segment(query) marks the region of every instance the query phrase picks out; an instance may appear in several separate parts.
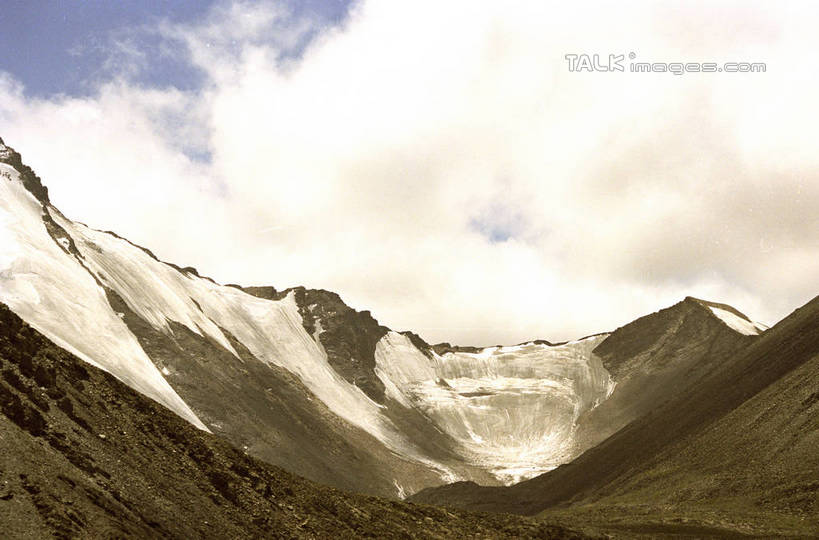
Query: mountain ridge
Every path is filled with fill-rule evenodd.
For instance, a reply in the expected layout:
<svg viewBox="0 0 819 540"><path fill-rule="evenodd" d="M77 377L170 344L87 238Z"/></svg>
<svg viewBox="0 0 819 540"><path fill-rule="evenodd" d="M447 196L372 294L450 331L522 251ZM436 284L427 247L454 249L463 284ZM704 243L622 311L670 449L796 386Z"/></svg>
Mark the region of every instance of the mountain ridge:
<svg viewBox="0 0 819 540"><path fill-rule="evenodd" d="M113 233L94 229L67 218L48 202L27 199L4 183L5 211L18 221L10 244L20 250L5 273L0 298L48 337L162 403L201 428L222 434L262 459L332 486L399 498L426 487L459 479L475 480L488 485L514 482L566 462L603 439L594 427L605 421L614 431L666 398L651 392L636 400L658 370L647 367L628 381L617 378L618 360L605 354L606 344L617 331L557 344L539 339L512 346L466 347L427 343L412 331L396 332L380 324L369 311L350 309L335 292L295 287L280 291L271 286L222 285L191 268L161 261L153 252ZM715 317L703 318L693 332L705 341L731 330ZM75 305L76 291L84 291L87 306ZM696 357L686 358L695 373ZM680 338L674 347L690 347ZM47 311L37 302L48 301ZM547 419L533 424L532 417Z"/></svg>

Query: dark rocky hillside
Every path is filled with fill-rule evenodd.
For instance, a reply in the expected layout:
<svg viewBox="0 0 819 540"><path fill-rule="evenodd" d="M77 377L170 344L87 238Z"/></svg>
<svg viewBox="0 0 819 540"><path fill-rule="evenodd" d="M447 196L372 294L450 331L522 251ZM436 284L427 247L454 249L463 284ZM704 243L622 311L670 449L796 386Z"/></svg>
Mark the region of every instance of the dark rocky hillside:
<svg viewBox="0 0 819 540"><path fill-rule="evenodd" d="M446 510L345 493L304 480L235 449L219 437L199 431L179 417L110 376L53 345L0 304L0 520L5 538L122 538L335 538L582 538L565 529L522 518Z"/></svg>
<svg viewBox="0 0 819 540"><path fill-rule="evenodd" d="M675 305L638 319L616 330L594 350L616 383L614 391L608 399L582 416L578 422L578 453L596 445L636 419L653 412L660 406L676 397L693 391L703 377L720 367L734 354L759 337L738 334L713 315L702 301L689 297Z"/></svg>
<svg viewBox="0 0 819 540"><path fill-rule="evenodd" d="M689 531L693 536L740 534L813 536L818 529L819 466L817 419L819 412L819 298L815 299L712 369L690 392L676 397L653 412L637 420L569 464L531 480L506 488L487 488L466 482L420 492L412 500L492 511L534 514L548 510L547 515L570 517L586 523L597 523L602 530L619 529L648 534Z"/></svg>

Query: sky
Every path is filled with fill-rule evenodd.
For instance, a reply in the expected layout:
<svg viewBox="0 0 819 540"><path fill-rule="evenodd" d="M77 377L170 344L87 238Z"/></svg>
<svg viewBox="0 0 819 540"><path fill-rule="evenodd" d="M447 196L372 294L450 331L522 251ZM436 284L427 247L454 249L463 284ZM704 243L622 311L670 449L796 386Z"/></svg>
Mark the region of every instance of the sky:
<svg viewBox="0 0 819 540"><path fill-rule="evenodd" d="M815 132L819 114L819 75L812 52L819 49L819 7L809 2L599 2L583 8L540 1L507 3L356 1L261 2L218 0L210 2L10 1L0 11L0 135L44 179L54 204L70 218L120 234L181 266L189 265L225 284L325 287L395 330L413 329L430 342L488 345L537 339L564 340L612 329L691 295L730 304L762 323L772 324L816 295L819 270L819 161ZM629 72L629 63L764 62L765 72ZM623 71L571 71L566 55L622 56Z"/></svg>

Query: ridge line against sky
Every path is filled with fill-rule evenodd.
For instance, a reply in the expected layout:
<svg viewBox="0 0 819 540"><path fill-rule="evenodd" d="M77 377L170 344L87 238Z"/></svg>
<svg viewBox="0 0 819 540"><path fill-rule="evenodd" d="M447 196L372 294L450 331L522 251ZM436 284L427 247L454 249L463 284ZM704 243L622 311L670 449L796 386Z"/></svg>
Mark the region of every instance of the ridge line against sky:
<svg viewBox="0 0 819 540"><path fill-rule="evenodd" d="M116 232L182 266L191 265L222 282L318 287L336 291L355 308L368 309L387 327L416 330L427 340L483 345L543 338L558 341L611 329L691 295L733 305L753 319L770 325L813 296L819 264L819 159L813 143L819 85L810 52L817 49L817 7L807 2L777 6L760 2L596 4L597 17L559 3L521 2L506 6L423 2L222 2L200 3L86 2L11 3L0 14L0 134L44 180L55 204L69 217ZM629 54L654 62L766 62L766 73L571 73L565 54Z"/></svg>

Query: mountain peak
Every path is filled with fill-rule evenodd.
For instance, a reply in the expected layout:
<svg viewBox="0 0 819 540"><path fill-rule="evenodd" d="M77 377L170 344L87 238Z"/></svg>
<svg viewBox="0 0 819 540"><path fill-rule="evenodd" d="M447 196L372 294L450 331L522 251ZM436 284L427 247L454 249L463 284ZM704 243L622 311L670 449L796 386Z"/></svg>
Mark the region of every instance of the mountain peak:
<svg viewBox="0 0 819 540"><path fill-rule="evenodd" d="M8 159L11 155L13 152L13 150L6 146L2 138L0 138L0 160Z"/></svg>
<svg viewBox="0 0 819 540"><path fill-rule="evenodd" d="M5 163L13 167L19 172L21 180L25 188L43 204L49 204L48 189L42 183L40 178L35 174L33 170L22 162L21 155L12 148L6 145L0 137L0 163Z"/></svg>
<svg viewBox="0 0 819 540"><path fill-rule="evenodd" d="M769 328L761 323L753 321L743 313L731 306L726 304L709 301L689 296L684 301L694 302L708 309L712 315L716 317L733 330L745 335L757 335Z"/></svg>

